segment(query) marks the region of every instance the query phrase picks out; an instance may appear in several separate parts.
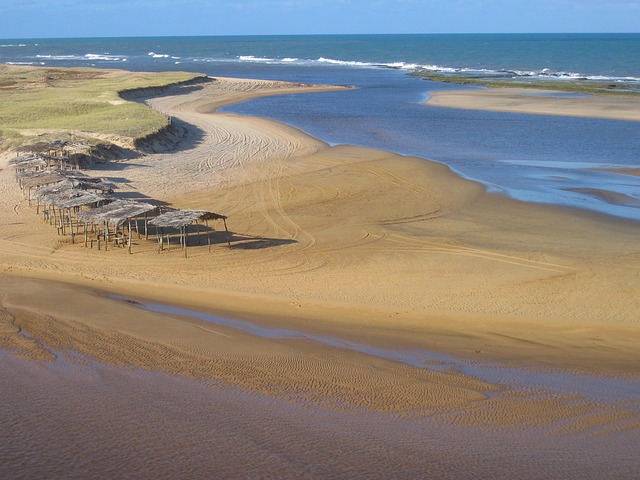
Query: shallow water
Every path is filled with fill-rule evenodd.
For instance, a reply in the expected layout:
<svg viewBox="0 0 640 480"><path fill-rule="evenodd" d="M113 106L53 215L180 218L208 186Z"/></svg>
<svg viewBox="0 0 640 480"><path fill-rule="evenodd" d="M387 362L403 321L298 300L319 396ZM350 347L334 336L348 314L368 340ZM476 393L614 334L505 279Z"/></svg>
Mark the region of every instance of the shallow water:
<svg viewBox="0 0 640 480"><path fill-rule="evenodd" d="M244 393L236 389L135 370L105 366L77 356L58 352L56 362L38 363L20 360L0 350L0 468L3 478L19 479L48 478L455 478L531 479L535 478L632 479L640 464L634 444L637 432L618 432L614 435L562 435L546 428L521 427L491 428L460 427L434 419L407 419L377 414L345 414Z"/></svg>
<svg viewBox="0 0 640 480"><path fill-rule="evenodd" d="M217 325L242 331L262 338L275 339L282 338L311 340L331 347L350 350L420 368L441 371L454 370L480 379L489 383L505 385L519 389L539 389L555 395L577 396L591 402L603 402L624 406L640 414L640 383L639 379L617 378L610 376L589 376L572 372L539 368L526 368L490 361L465 359L441 353L423 350L394 350L380 348L331 336L312 334L297 330L262 326L251 322L227 318L204 312L152 302L133 301L119 296L112 296L112 298L134 304L138 307L149 311L199 319Z"/></svg>

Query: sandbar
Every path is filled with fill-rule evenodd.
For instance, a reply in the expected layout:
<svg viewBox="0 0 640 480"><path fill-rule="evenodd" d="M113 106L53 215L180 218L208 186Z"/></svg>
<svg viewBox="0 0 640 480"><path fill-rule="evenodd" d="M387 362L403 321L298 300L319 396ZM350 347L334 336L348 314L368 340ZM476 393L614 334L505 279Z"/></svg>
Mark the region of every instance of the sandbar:
<svg viewBox="0 0 640 480"><path fill-rule="evenodd" d="M623 95L573 95L558 91L533 89L529 88L489 88L458 89L431 92L429 98L425 103L430 106L518 113L598 118L619 120L640 121L640 100L639 96Z"/></svg>

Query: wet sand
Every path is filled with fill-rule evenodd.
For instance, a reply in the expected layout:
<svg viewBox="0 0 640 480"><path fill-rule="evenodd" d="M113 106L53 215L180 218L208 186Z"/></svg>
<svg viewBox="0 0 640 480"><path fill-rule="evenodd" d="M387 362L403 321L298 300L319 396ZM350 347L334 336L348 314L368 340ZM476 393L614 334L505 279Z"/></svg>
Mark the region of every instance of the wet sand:
<svg viewBox="0 0 640 480"><path fill-rule="evenodd" d="M447 418L399 418L366 411L348 415L332 409L312 408L277 401L267 396L250 395L227 386L102 365L82 356L58 354L57 362L35 363L0 354L3 410L0 414L0 460L5 478L85 478L89 477L182 478L438 478L448 479L483 478L629 478L637 466L634 431L617 432L613 444L611 432L592 425L593 435L567 431L561 424L552 426L512 425L506 427L474 428Z"/></svg>
<svg viewBox="0 0 640 480"><path fill-rule="evenodd" d="M524 88L481 88L465 90L451 90L432 92L426 104L432 106L533 114L553 115L600 118L633 121L640 121L640 100L639 96L619 95L573 95L562 92Z"/></svg>
<svg viewBox="0 0 640 480"><path fill-rule="evenodd" d="M124 249L92 250L57 235L23 200L4 157L0 169L3 198L0 213L0 345L4 350L1 371L12 388L6 400L25 417L31 407L18 400L39 393L31 418L54 397L58 403L52 421L65 431L65 411L77 402L74 374L51 373L77 357L90 391L112 385L115 393L143 383L146 391L165 391L177 401L158 404L149 418L139 412L141 395L93 403L80 409L102 429L112 420L133 419L131 426L143 423L142 438L156 438L162 411L176 429L199 440L178 449L205 464L245 477L255 474L292 476L389 476L389 466L406 475L435 472L455 478L493 473L494 478L535 478L541 473L562 478L632 478L639 462L628 450L640 437L638 350L640 298L638 224L579 211L526 204L485 193L483 186L459 178L446 167L420 159L351 146L331 147L297 130L264 119L212 113L218 105L277 90L272 82L225 79L190 94L151 99L151 105L171 115L192 133L177 151L108 164L88 174L110 178L124 192L158 199L177 207L212 210L228 216L233 248L227 248L224 233L215 234L211 254L206 245L190 247L188 259L178 249L158 255L155 241L137 240L131 256ZM628 380L620 398L601 398L585 389L556 389L499 375L500 365L546 371L562 370L580 377ZM302 332L306 337L269 337L253 331L175 313L146 311L137 305L105 296L103 292L177 305L269 328ZM177 398L176 383L200 398L224 398L232 390L235 400L221 404L217 414L236 419L217 435L215 417L192 420L194 399ZM10 412L4 412L2 425L14 425L2 445L26 437L28 445L51 444L30 419L21 432ZM203 443L235 434L234 451L204 449ZM265 412L259 439L246 425L256 412ZM37 386L53 377L62 378L56 398ZM404 354L417 351L435 354L417 364L402 360ZM28 453L14 450L2 463L21 462ZM484 379L466 363L499 373ZM436 354L455 356L460 364L452 366ZM143 468L134 457L118 465ZM275 460L260 470L260 454ZM157 447L140 443L138 452L150 452ZM170 440L149 458L171 449ZM335 459L334 451L346 452L344 461ZM341 339L332 345L317 338ZM386 463L372 462L371 451ZM319 447L300 452L300 444ZM296 431L277 429L282 422Z"/></svg>
<svg viewBox="0 0 640 480"><path fill-rule="evenodd" d="M640 168L620 168L616 169L597 169L595 170L603 171L611 173L615 173L619 174L635 176L640 176Z"/></svg>

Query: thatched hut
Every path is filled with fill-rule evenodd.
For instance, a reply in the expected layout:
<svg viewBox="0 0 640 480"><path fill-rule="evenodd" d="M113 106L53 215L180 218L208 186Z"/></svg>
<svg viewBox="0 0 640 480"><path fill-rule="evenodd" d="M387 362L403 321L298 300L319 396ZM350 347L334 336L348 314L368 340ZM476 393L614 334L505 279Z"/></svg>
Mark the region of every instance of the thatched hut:
<svg viewBox="0 0 640 480"><path fill-rule="evenodd" d="M73 214L75 213L76 218L82 207L96 207L107 202L112 201L112 197L103 193L94 192L75 188L71 182L67 180L43 187L36 192L36 197L38 204L38 214L41 204L43 208L44 219L57 226L59 234L65 235L67 225L71 236L72 244L75 240L74 237L79 232L80 222L75 221L76 231L74 232Z"/></svg>
<svg viewBox="0 0 640 480"><path fill-rule="evenodd" d="M224 223L225 230L227 234L227 242L230 247L229 234L226 221L227 217L223 215L211 212L200 210L170 210L149 221L148 223L157 227L158 248L158 252L162 252L164 241L166 228L172 228L179 231L180 246L184 251L185 258L187 255L187 250L189 234L189 226L195 224L197 232L197 236L200 243L200 221L204 222L208 229L208 221L221 219ZM211 252L211 240L210 231L207 231L207 238L209 250ZM170 249L170 244L169 237L167 234L166 239L168 248Z"/></svg>
<svg viewBox="0 0 640 480"><path fill-rule="evenodd" d="M159 208L148 203L119 199L96 208L80 212L76 215L80 221L84 222L85 228L85 247L87 244L87 236L88 226L91 225L93 231L98 227L98 246L100 249L100 240L105 239L105 250L112 239L116 244L124 246L126 244L128 252L131 253L131 248L132 232L134 227L140 237L140 230L138 224L138 220L143 217L144 219L144 234L148 239L148 214ZM128 223L128 234L125 238L124 225Z"/></svg>
<svg viewBox="0 0 640 480"><path fill-rule="evenodd" d="M87 143L57 140L52 141L42 141L16 148L17 153L24 153L38 156L48 162L49 167L56 167L62 170L75 169L79 169L79 155L91 155L93 147Z"/></svg>

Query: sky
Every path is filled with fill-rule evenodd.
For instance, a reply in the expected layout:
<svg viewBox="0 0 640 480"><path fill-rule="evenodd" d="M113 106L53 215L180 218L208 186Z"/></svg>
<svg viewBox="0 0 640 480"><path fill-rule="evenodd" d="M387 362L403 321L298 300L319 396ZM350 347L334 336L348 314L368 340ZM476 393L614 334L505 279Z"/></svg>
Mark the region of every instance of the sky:
<svg viewBox="0 0 640 480"><path fill-rule="evenodd" d="M114 37L125 36L252 35L288 34L409 33L511 33L640 32L640 0L0 0L0 38Z"/></svg>

